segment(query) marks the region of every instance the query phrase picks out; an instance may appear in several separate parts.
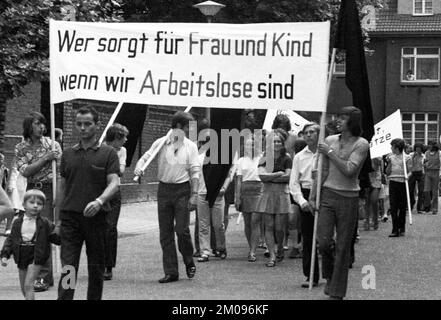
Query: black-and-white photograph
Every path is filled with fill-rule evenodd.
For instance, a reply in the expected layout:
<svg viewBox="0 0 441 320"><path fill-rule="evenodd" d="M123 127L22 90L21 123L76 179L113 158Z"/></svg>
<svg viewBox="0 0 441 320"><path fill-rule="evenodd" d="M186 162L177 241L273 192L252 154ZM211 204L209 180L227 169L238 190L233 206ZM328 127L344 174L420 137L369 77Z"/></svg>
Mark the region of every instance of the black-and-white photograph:
<svg viewBox="0 0 441 320"><path fill-rule="evenodd" d="M169 300L163 307L151 305L167 318L241 316L270 317L279 308L270 303L280 300L441 300L441 237L440 233L441 157L440 112L441 0L181 0L1 0L0 15L0 300Z"/></svg>

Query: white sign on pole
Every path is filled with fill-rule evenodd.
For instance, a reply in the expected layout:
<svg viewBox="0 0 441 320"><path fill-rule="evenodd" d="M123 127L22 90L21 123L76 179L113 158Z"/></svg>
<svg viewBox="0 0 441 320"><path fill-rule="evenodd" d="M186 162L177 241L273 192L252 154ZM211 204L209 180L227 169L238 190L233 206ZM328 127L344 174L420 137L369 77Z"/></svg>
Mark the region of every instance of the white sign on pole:
<svg viewBox="0 0 441 320"><path fill-rule="evenodd" d="M271 131L272 124L275 118L278 114L285 114L289 118L291 125L292 132L297 135L303 128L305 124L309 123L311 122L307 120L301 116L297 113L291 110L277 110L271 109L267 111L267 112L263 126L263 130L264 129L268 131Z"/></svg>
<svg viewBox="0 0 441 320"><path fill-rule="evenodd" d="M326 107L326 80L328 63L330 22L247 24L146 23L98 23L50 20L50 68L51 102L56 103L79 98L97 100L147 104L232 108L285 109L324 112Z"/></svg>
<svg viewBox="0 0 441 320"><path fill-rule="evenodd" d="M378 123L374 125L375 133L370 143L370 148L371 158L381 157L392 152L390 143L393 139L398 138L403 139L401 114L399 109L389 116Z"/></svg>

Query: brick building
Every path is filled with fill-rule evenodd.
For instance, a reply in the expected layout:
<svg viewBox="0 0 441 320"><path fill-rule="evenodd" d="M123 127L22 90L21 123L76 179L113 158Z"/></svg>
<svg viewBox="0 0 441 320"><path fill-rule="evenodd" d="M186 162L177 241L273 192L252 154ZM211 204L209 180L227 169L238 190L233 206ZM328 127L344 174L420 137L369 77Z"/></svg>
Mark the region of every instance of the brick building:
<svg viewBox="0 0 441 320"><path fill-rule="evenodd" d="M156 196L157 181L156 177L157 167L156 159L151 163L140 183L134 183L133 178L133 171L138 159L150 147L154 140L167 133L170 127L171 118L174 112L183 108L168 106L157 106L147 105L142 107L146 108L147 114L142 135L139 140L133 159L122 180L122 186L123 202L134 202L154 200ZM22 123L25 116L31 111L40 111L49 119L49 96L47 83L32 82L24 88L24 95L7 101L3 98L3 104L0 100L0 130L4 127L0 133L3 139L2 150L6 157L6 162L9 167L14 154L14 146L22 140ZM80 106L89 104L94 106L100 114L100 119L103 124L102 131L108 122L117 104L95 101L76 100L56 105L56 127L61 127L64 132L63 147L70 146L77 142L75 134L73 121L76 111ZM196 118L203 114L203 110L195 108L192 112ZM5 121L1 121L2 113Z"/></svg>
<svg viewBox="0 0 441 320"><path fill-rule="evenodd" d="M405 140L409 143L421 142L426 143L430 140L439 141L440 114L441 108L440 67L441 27L441 0L388 0L388 5L383 9L366 8L368 13L362 22L368 31L370 39L367 60L371 98L375 123L399 109L403 116L403 132ZM336 66L333 82L331 87L329 113L336 113L339 106L352 104L352 98L344 83L344 64Z"/></svg>

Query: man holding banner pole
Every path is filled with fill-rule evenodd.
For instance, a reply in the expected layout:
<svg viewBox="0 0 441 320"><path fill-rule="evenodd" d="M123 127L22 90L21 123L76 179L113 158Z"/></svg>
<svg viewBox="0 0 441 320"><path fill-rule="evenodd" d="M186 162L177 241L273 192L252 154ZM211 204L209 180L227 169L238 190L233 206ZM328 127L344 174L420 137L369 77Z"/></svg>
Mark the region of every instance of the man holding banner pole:
<svg viewBox="0 0 441 320"><path fill-rule="evenodd" d="M190 212L196 209L197 202L200 167L198 159L198 150L196 144L188 139L190 121L194 120L190 113L181 111L175 113L172 119L172 132L156 140L148 151L138 160L134 173L138 176L143 176L144 164L158 153L159 157L158 162L158 215L161 245L163 254L163 265L165 276L158 281L162 283L167 283L179 280L179 273L174 232L177 234L179 251L182 254L188 278L194 278L196 269L193 259L193 247L189 228Z"/></svg>

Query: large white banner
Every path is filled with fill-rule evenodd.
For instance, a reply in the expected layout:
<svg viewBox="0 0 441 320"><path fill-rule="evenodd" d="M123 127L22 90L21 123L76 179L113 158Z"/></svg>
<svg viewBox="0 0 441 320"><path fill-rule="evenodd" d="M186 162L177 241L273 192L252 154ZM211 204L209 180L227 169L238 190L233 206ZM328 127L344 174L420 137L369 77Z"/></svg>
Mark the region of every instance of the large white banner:
<svg viewBox="0 0 441 320"><path fill-rule="evenodd" d="M403 139L402 126L401 114L399 109L389 116L378 123L374 125L375 133L370 143L370 148L371 158L381 157L392 152L391 146L390 144L393 139L398 138Z"/></svg>
<svg viewBox="0 0 441 320"><path fill-rule="evenodd" d="M79 98L86 99L134 103L202 107L281 109L289 109L325 112L330 22L255 24L237 25L233 24L147 23L97 23L58 21L50 20L50 68L51 102L56 103Z"/></svg>
<svg viewBox="0 0 441 320"><path fill-rule="evenodd" d="M274 120L277 115L280 114L284 114L289 118L291 125L291 130L294 134L298 134L308 122L309 123L311 122L307 120L294 111L290 110L277 110L271 109L267 111L267 112L263 126L263 129L269 131L273 130L271 128Z"/></svg>

